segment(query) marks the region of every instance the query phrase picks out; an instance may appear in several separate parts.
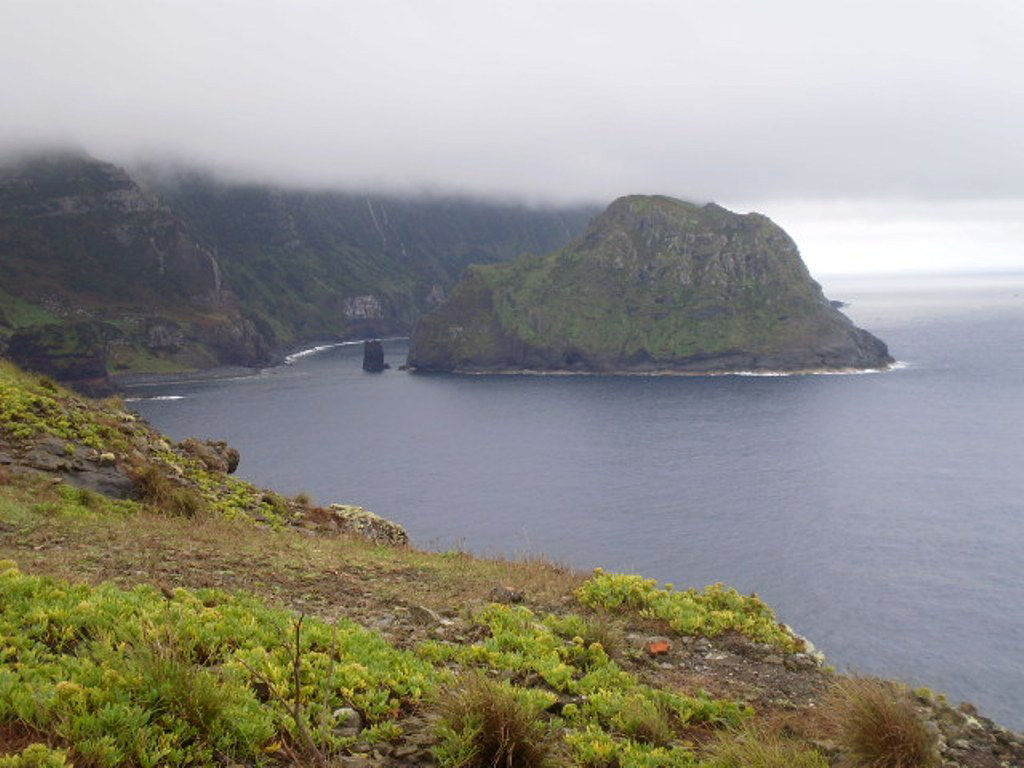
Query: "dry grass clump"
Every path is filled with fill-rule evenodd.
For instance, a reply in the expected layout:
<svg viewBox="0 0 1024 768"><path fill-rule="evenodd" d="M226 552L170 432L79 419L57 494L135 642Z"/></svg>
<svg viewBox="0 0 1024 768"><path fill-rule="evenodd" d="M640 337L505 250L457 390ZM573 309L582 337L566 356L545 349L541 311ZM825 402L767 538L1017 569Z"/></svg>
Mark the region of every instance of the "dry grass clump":
<svg viewBox="0 0 1024 768"><path fill-rule="evenodd" d="M939 764L939 759L934 736L929 732L905 690L896 684L871 678L849 678L839 683L831 695L830 706L839 741L844 753L841 764L845 768L930 768Z"/></svg>
<svg viewBox="0 0 1024 768"><path fill-rule="evenodd" d="M636 697L628 701L616 715L613 721L615 728L625 736L638 742L654 746L668 747L676 737L668 712L653 699Z"/></svg>
<svg viewBox="0 0 1024 768"><path fill-rule="evenodd" d="M537 708L524 701L512 686L490 680L481 672L463 674L455 683L444 688L439 695L439 707L442 717L440 731L442 742L434 751L440 765L461 768L543 768L557 765L556 742L541 719Z"/></svg>
<svg viewBox="0 0 1024 768"><path fill-rule="evenodd" d="M192 518L205 511L206 504L198 492L190 488L185 487L172 480L166 473L153 464L146 464L133 474L133 482L136 494L141 501L157 509L174 516Z"/></svg>
<svg viewBox="0 0 1024 768"><path fill-rule="evenodd" d="M712 744L709 751L710 765L714 768L828 768L828 761L816 751L807 749L797 741L783 738L765 731L747 728L743 730L721 734Z"/></svg>

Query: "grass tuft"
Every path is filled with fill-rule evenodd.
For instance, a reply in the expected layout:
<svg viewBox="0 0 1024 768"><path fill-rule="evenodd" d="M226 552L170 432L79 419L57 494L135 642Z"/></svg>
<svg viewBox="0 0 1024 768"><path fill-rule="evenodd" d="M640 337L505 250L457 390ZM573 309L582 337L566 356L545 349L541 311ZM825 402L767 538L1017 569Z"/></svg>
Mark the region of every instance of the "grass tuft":
<svg viewBox="0 0 1024 768"><path fill-rule="evenodd" d="M653 698L641 697L631 697L621 708L612 721L617 730L626 737L642 744L666 747L670 745L676 737L668 711L660 702Z"/></svg>
<svg viewBox="0 0 1024 768"><path fill-rule="evenodd" d="M483 673L467 673L441 691L439 701L442 718L440 728L442 743L434 750L439 764L448 768L536 768L556 765L555 741L540 717L540 708L524 699L522 691L517 692L510 684L491 681Z"/></svg>
<svg viewBox="0 0 1024 768"><path fill-rule="evenodd" d="M133 476L133 481L137 495L142 502L173 516L192 518L205 511L206 505L199 493L175 482L157 466L149 464L139 469Z"/></svg>
<svg viewBox="0 0 1024 768"><path fill-rule="evenodd" d="M831 697L830 706L844 754L841 764L845 768L927 768L938 765L939 759L934 736L928 731L905 690L892 683L870 678L851 678L838 683Z"/></svg>
<svg viewBox="0 0 1024 768"><path fill-rule="evenodd" d="M828 761L817 751L807 749L797 742L747 727L741 730L720 734L712 744L709 751L709 768L828 768Z"/></svg>

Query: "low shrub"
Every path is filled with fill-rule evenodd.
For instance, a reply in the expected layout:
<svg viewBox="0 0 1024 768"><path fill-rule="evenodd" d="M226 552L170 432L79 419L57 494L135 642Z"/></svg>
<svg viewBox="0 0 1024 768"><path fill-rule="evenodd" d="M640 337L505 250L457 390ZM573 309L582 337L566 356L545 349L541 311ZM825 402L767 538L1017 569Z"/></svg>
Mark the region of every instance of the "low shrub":
<svg viewBox="0 0 1024 768"><path fill-rule="evenodd" d="M65 750L53 749L43 744L33 744L28 746L16 755L0 756L0 768L65 768L68 764Z"/></svg>
<svg viewBox="0 0 1024 768"><path fill-rule="evenodd" d="M934 736L930 733L916 710L906 690L893 683L870 678L849 678L836 685L830 700L830 709L844 754L841 764L847 768L927 768L938 765L939 759Z"/></svg>
<svg viewBox="0 0 1024 768"><path fill-rule="evenodd" d="M801 642L777 621L771 609L755 595L743 596L733 589L716 584L699 591L693 588L676 592L670 583L661 588L656 580L628 574L612 574L596 568L593 576L576 590L576 598L589 609L617 613L636 613L644 617L664 620L673 630L682 634L716 636L733 629L756 641L770 643L784 650L796 651L801 649Z"/></svg>
<svg viewBox="0 0 1024 768"><path fill-rule="evenodd" d="M295 627L293 614L249 596L209 590L163 592L145 585L126 591L109 584L93 587L23 575L11 561L0 561L0 727L13 724L60 741L74 765L118 768L122 766L264 764L300 742L301 733L310 734L314 748L324 755L348 748L352 738L318 726L342 706L356 710L365 726L359 737L369 743L395 735L397 719L436 686L436 673L427 665L373 633L345 620L330 624L309 617L292 645L289 626ZM2 768L50 767L59 763L28 761L37 751Z"/></svg>
<svg viewBox="0 0 1024 768"><path fill-rule="evenodd" d="M460 645L430 641L419 646L420 656L436 663L503 672L515 680L534 680L538 686L533 695L546 698L546 707L557 714L557 726L562 729L576 764L597 767L605 765L626 768L692 765L695 757L689 748L674 743L678 731L691 726L719 727L737 725L752 713L750 708L738 702L712 699L704 693L690 696L647 686L612 660L598 643L589 644L576 632L584 624L580 616L539 617L525 606L491 604L478 611L473 618L487 633L476 645ZM455 759L449 765L462 765Z"/></svg>

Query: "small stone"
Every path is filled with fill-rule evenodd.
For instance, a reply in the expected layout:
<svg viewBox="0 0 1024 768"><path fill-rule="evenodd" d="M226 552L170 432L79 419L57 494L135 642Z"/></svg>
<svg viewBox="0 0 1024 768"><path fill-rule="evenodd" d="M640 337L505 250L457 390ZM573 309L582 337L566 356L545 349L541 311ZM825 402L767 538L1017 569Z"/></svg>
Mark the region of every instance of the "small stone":
<svg viewBox="0 0 1024 768"><path fill-rule="evenodd" d="M840 748L838 742L828 739L822 739L820 740L814 740L810 742L811 746L826 755L838 754Z"/></svg>
<svg viewBox="0 0 1024 768"><path fill-rule="evenodd" d="M798 670L807 670L812 669L818 666L815 659L805 653L794 653L786 661L786 666Z"/></svg>
<svg viewBox="0 0 1024 768"><path fill-rule="evenodd" d="M360 714L354 709L350 707L343 707L335 710L332 714L334 721L334 729L337 736L342 737L354 737L358 735L362 729L362 719Z"/></svg>
<svg viewBox="0 0 1024 768"><path fill-rule="evenodd" d="M451 620L443 618L440 614L427 607L418 605L411 605L407 607L410 618L417 623L430 626L450 626L454 623Z"/></svg>
<svg viewBox="0 0 1024 768"><path fill-rule="evenodd" d="M524 594L520 591L504 585L500 585L493 588L489 594L489 598L492 602L507 604L515 604L523 602L524 598Z"/></svg>
<svg viewBox="0 0 1024 768"><path fill-rule="evenodd" d="M770 664L782 665L784 662L783 658L777 654L769 654L763 658L763 662Z"/></svg>

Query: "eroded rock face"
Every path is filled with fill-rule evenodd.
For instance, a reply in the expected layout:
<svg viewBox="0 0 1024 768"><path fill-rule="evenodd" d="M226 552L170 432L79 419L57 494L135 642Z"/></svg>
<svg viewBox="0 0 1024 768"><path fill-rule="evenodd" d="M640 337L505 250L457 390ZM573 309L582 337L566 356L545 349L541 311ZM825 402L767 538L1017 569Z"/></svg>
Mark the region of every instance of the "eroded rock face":
<svg viewBox="0 0 1024 768"><path fill-rule="evenodd" d="M133 482L123 467L118 466L113 454L105 453L71 441L50 437L43 437L20 449L13 446L0 446L0 465L9 465L17 472L46 473L76 487L96 492L112 498L121 499L131 498L134 490Z"/></svg>
<svg viewBox="0 0 1024 768"><path fill-rule="evenodd" d="M343 302L343 312L345 317L350 320L379 320L384 318L384 309L379 298L373 295L359 295L345 298Z"/></svg>
<svg viewBox="0 0 1024 768"><path fill-rule="evenodd" d="M586 233L562 250L544 257L525 256L509 264L470 268L441 308L420 320L412 339L408 363L417 370L482 372L516 370L599 372L661 372L706 373L752 370L831 370L885 367L893 362L884 343L856 326L830 304L807 271L791 238L767 218L758 214L738 215L713 204L700 207L665 197L634 196L619 199L592 222Z"/></svg>
<svg viewBox="0 0 1024 768"><path fill-rule="evenodd" d="M5 353L8 358L22 367L68 383L80 391L93 396L104 396L114 393L114 387L107 376L107 335L102 324L88 322L52 324L18 330L11 336ZM110 333L116 333L116 329L110 328Z"/></svg>
<svg viewBox="0 0 1024 768"><path fill-rule="evenodd" d="M269 364L273 359L273 349L276 338L272 329L265 323L258 323L255 319L234 315L218 317L212 321L200 324L201 338L216 352L220 363L250 367L257 367Z"/></svg>
<svg viewBox="0 0 1024 768"><path fill-rule="evenodd" d="M87 294L99 298L110 297L122 302L177 299L215 307L221 303L220 273L216 258L193 239L182 221L157 199L141 189L122 168L81 155L66 153L34 157L0 168L0 230L15 268L25 259L36 265L36 279L44 286L48 281L55 291L67 294Z"/></svg>
<svg viewBox="0 0 1024 768"><path fill-rule="evenodd" d="M359 506L340 504L332 504L328 508L335 528L343 532L359 536L375 543L390 546L403 546L408 544L408 534L401 525L385 519Z"/></svg>

